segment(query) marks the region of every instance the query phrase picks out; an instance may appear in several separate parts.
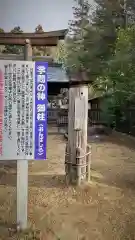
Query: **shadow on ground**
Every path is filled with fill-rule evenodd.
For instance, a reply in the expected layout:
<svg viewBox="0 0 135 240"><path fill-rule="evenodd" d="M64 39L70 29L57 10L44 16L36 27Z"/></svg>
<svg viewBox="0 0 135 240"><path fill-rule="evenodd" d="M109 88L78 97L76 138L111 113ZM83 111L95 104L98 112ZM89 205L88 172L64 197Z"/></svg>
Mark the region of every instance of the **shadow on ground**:
<svg viewBox="0 0 135 240"><path fill-rule="evenodd" d="M65 176L63 175L55 175L49 174L41 175L40 172L38 176L38 174L34 175L34 173L29 175L29 187L48 188L62 188L66 187L65 180ZM3 172L2 174L0 171L0 185L11 186L16 186L16 173L7 173Z"/></svg>
<svg viewBox="0 0 135 240"><path fill-rule="evenodd" d="M116 174L118 173L114 172L113 178L111 173L111 179L107 168L103 164L98 162L98 165L92 164L92 181L99 183L101 183L114 186L123 189L127 188L130 189L134 190L135 188L135 174L126 172L126 171L121 173L123 174ZM29 177L29 186L40 187L52 188L53 187L60 188L65 186L65 176L63 175L57 175L52 174L52 175L45 173L41 175L41 173L35 172L37 173L30 172ZM89 143L93 142L99 144L105 144L109 143L116 144L119 146L125 146L129 149L135 150L135 139L131 137L115 132L114 132L108 136L103 135L98 138L94 138L94 136L90 136L88 137ZM16 161L1 161L0 164L0 185L3 185L16 186ZM93 171L99 173L99 175L103 175L103 178L97 177L98 174L97 175L93 175ZM131 159L128 159L128 165L130 160ZM111 171L113 172L113 168Z"/></svg>
<svg viewBox="0 0 135 240"><path fill-rule="evenodd" d="M119 175L118 176L114 174L114 178L110 178L108 173L103 174L103 172L96 169L95 168L96 175L96 177L94 173L94 169L92 169L91 180L93 182L100 184L104 184L112 187L116 187L124 190L129 189L133 191L135 191L135 175L131 174ZM44 188L57 188L62 189L68 186L66 184L65 181L65 175L59 175L49 174L41 175L40 173L35 175L34 173L33 173L29 175L29 187ZM2 174L0 171L0 185L9 186L16 186L16 173L7 173L3 172ZM102 173L103 177L103 178L100 177Z"/></svg>
<svg viewBox="0 0 135 240"><path fill-rule="evenodd" d="M107 185L112 187L116 187L121 189L124 190L128 189L129 190L135 191L135 175L127 174L120 176L116 176L115 174L113 179L111 178L110 180L109 174L104 174L103 178L101 178L97 176L92 175L91 180L93 182L97 182L95 183ZM100 172L96 170L96 175L98 175L98 172L100 177Z"/></svg>
<svg viewBox="0 0 135 240"><path fill-rule="evenodd" d="M97 143L95 142L100 143L108 143L117 144L117 145L126 147L132 150L135 150L135 138L129 135L124 134L117 132L114 131L108 135L102 135L102 134L98 136L97 135L93 136L88 135L88 142L90 143L92 142Z"/></svg>

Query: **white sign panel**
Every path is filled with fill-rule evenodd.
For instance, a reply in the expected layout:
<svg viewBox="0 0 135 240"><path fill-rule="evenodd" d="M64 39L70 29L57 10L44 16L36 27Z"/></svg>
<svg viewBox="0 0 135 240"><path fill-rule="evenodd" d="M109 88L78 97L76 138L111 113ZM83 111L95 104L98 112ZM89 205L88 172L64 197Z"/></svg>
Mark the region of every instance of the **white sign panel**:
<svg viewBox="0 0 135 240"><path fill-rule="evenodd" d="M47 119L47 63L43 62L16 61L4 60L0 60L0 160L41 159L46 159L46 139L47 131L46 127Z"/></svg>
<svg viewBox="0 0 135 240"><path fill-rule="evenodd" d="M85 118L85 97L83 96L81 97L76 97L75 100L75 127L74 125L75 130L82 130L83 128L83 126Z"/></svg>

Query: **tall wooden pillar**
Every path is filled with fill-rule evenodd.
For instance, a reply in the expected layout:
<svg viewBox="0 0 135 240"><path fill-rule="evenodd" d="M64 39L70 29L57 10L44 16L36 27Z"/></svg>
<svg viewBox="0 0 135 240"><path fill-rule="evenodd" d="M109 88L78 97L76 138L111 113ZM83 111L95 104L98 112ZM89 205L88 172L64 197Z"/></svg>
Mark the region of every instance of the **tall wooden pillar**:
<svg viewBox="0 0 135 240"><path fill-rule="evenodd" d="M66 179L68 183L77 184L78 186L81 182L85 182L87 178L87 148L88 150L87 143L87 136L88 114L88 84L83 82L76 82L76 84L72 84L69 88L69 104L68 125L68 143L66 149L65 169L66 173Z"/></svg>

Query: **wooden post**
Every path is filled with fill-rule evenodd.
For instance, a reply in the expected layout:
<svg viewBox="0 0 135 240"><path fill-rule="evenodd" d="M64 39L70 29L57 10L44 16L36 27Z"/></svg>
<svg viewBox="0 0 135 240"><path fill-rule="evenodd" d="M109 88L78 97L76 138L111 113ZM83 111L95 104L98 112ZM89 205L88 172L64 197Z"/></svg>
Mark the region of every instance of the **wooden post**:
<svg viewBox="0 0 135 240"><path fill-rule="evenodd" d="M30 40L28 39L26 39L24 49L24 60L28 61L32 61L32 47L30 43Z"/></svg>
<svg viewBox="0 0 135 240"><path fill-rule="evenodd" d="M25 160L18 160L17 163L17 224L19 229L23 230L27 228L27 213L28 195L28 160L24 159ZM31 60L32 54L32 48L29 40L26 40L26 43L24 47L24 60L28 61Z"/></svg>
<svg viewBox="0 0 135 240"><path fill-rule="evenodd" d="M68 124L68 163L68 174L67 172L68 178L70 183L77 183L76 178L80 171L79 168L77 171L78 166L76 166L77 162L77 154L76 156L77 150L77 141L79 144L80 149L81 147L81 154L85 155L87 150L87 135L88 115L88 85L82 84L81 85L77 85L69 87L69 105ZM82 129L77 129L79 130L78 132L75 128L76 122L80 121L79 120L79 116L78 119L74 119L78 117L75 116L75 106L76 98L78 98L79 96L80 100L82 97L84 101L84 105L79 106L78 109L81 113L81 111L86 113L85 114L82 124ZM81 165L82 163L81 172L81 180L86 180L86 157L84 157L79 161ZM83 108L85 104L85 112ZM78 180L79 184L80 180Z"/></svg>

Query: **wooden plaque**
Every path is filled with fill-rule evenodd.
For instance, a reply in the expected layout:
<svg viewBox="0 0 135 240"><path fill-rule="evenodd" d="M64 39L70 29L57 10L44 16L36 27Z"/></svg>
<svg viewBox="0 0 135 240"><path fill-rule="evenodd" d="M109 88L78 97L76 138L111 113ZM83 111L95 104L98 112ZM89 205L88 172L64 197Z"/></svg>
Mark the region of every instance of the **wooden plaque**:
<svg viewBox="0 0 135 240"><path fill-rule="evenodd" d="M81 97L76 97L75 102L75 122L74 129L77 130L82 130L83 128L85 117L86 108L85 103L85 97L83 96Z"/></svg>

